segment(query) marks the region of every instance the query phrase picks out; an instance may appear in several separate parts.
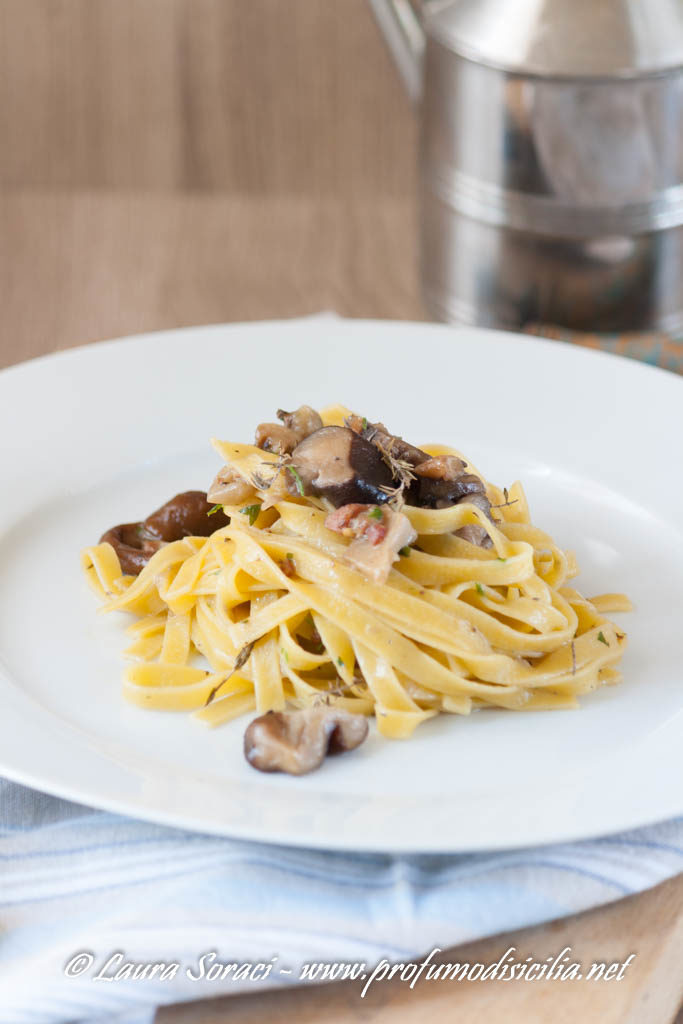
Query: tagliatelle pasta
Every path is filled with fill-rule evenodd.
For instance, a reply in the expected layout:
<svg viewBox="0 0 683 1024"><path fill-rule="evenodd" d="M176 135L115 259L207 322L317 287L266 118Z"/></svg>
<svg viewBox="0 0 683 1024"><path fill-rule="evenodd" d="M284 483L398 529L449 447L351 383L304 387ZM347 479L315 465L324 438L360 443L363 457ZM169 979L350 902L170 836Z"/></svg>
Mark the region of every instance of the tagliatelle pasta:
<svg viewBox="0 0 683 1024"><path fill-rule="evenodd" d="M108 542L86 548L81 558L88 581L105 602L103 610L133 613L123 695L139 707L190 711L205 724L216 725L247 713L307 706L322 699L345 710L375 716L379 733L390 738L408 737L420 723L442 712L463 715L484 707L524 710L574 708L580 695L621 680L617 667L627 639L605 614L629 609L628 599L616 593L587 600L569 584L578 571L574 559L531 522L521 483L504 490L485 482L490 514L466 497L446 508L397 504L415 541L403 548L383 581L362 572L350 560L351 531L330 526L330 505L323 498L282 486L287 467L279 455L250 445L213 442L231 473L251 483L255 500L222 507L230 522L207 537L188 536L159 546L137 577L123 574L117 553ZM333 407L320 413L325 426L348 422L348 409ZM463 528L475 526L488 538L484 547L463 538ZM464 457L443 445L422 448L429 456ZM464 459L469 475L478 472Z"/></svg>

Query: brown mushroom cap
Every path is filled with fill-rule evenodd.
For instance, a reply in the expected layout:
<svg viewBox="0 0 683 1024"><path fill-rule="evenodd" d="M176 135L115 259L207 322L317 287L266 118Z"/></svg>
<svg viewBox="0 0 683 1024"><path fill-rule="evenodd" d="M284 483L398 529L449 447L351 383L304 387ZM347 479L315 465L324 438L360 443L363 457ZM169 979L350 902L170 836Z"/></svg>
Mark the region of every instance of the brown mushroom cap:
<svg viewBox="0 0 683 1024"><path fill-rule="evenodd" d="M105 532L100 539L100 543L109 543L115 550L119 561L122 573L128 575L138 575L152 556L164 543L157 538L150 538L144 531L143 523L137 522L115 526Z"/></svg>
<svg viewBox="0 0 683 1024"><path fill-rule="evenodd" d="M217 473L208 490L207 498L209 502L225 505L235 505L247 503L255 496L255 489L251 482L243 477L233 468L229 466L223 466Z"/></svg>
<svg viewBox="0 0 683 1024"><path fill-rule="evenodd" d="M413 481L409 493L409 501L422 507L431 508L442 508L451 506L472 495L485 494L485 486L478 476L471 474L464 473L454 479L437 479L433 477L419 476Z"/></svg>
<svg viewBox="0 0 683 1024"><path fill-rule="evenodd" d="M138 575L152 556L163 544L182 539L186 536L207 536L230 523L221 510L216 510L210 517L208 513L213 510L204 491L187 491L177 495L141 522L118 525L105 532L100 539L100 543L109 543L115 548L123 574Z"/></svg>
<svg viewBox="0 0 683 1024"><path fill-rule="evenodd" d="M204 491L186 491L177 495L163 505L144 520L144 528L150 534L166 542L170 542L181 539L186 536L208 536L220 528L229 524L229 519L218 509L212 516L208 515L212 508Z"/></svg>
<svg viewBox="0 0 683 1024"><path fill-rule="evenodd" d="M364 439L371 441L375 446L391 454L393 458L405 462L411 466L415 466L429 458L427 453L406 441L402 437L390 433L382 422L377 423L368 423L361 427L361 433Z"/></svg>
<svg viewBox="0 0 683 1024"><path fill-rule="evenodd" d="M325 497L336 507L351 503L385 503L390 496L382 488L391 488L394 483L391 471L376 446L349 428L338 426L328 426L315 431L299 444L292 454L291 463L300 477L306 494L313 494Z"/></svg>
<svg viewBox="0 0 683 1024"><path fill-rule="evenodd" d="M368 724L365 717L326 705L317 705L302 710L278 712L271 711L253 720L247 728L244 738L244 752L246 760L255 768L264 772L282 772L299 775L313 771L321 765L326 755L350 750L360 745L368 735Z"/></svg>

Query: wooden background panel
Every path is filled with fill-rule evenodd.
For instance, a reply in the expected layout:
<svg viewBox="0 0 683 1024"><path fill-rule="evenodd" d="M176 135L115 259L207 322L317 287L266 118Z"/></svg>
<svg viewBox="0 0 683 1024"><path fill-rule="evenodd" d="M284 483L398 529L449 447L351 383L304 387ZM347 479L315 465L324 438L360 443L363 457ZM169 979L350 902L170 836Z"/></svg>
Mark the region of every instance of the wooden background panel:
<svg viewBox="0 0 683 1024"><path fill-rule="evenodd" d="M413 193L416 120L364 0L4 0L0 0L0 186L207 190L265 194L401 196Z"/></svg>
<svg viewBox="0 0 683 1024"><path fill-rule="evenodd" d="M296 316L327 309L351 316L418 319L422 316L414 257L415 216L412 204L390 199L341 200L193 194L148 194L98 191L53 193L26 191L8 196L0 193L0 366L89 341L144 331L202 323Z"/></svg>
<svg viewBox="0 0 683 1024"><path fill-rule="evenodd" d="M325 308L356 316L417 318L423 315L417 287L415 185L416 119L364 0L0 0L0 366L69 346L122 334L197 323L298 315Z"/></svg>

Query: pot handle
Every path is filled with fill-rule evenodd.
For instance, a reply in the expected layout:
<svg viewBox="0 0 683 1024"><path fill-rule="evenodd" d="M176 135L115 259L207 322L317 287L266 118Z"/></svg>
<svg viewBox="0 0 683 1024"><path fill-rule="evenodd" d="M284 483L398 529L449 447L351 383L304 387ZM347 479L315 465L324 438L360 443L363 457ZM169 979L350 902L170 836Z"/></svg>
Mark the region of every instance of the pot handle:
<svg viewBox="0 0 683 1024"><path fill-rule="evenodd" d="M422 68L425 45L425 33L415 7L421 8L420 0L415 0L414 4L407 0L369 0L370 6L399 72L410 98L415 102L419 102L422 92Z"/></svg>

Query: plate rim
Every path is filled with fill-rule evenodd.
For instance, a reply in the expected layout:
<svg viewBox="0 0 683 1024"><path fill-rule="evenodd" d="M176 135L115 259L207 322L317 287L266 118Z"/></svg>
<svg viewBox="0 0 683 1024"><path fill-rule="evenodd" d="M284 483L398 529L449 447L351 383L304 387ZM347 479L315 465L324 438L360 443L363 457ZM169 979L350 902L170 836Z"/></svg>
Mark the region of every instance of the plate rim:
<svg viewBox="0 0 683 1024"><path fill-rule="evenodd" d="M179 335L200 332L209 334L224 331L232 332L248 328L279 327L284 325L315 322L348 323L359 325L373 325L434 330L438 332L447 331L457 334L476 334L512 342L520 342L547 350L556 350L592 361L604 360L634 369L638 373L654 373L658 379L677 381L683 386L683 376L663 367L620 353L584 346L563 338L556 338L491 327L483 327L428 321L347 316L328 311L298 316L241 321L222 321L157 329L95 340L33 356L0 368L0 382L8 375L78 355L159 338L165 335Z"/></svg>
<svg viewBox="0 0 683 1024"><path fill-rule="evenodd" d="M165 329L92 342L25 360L0 370L0 390L7 378L32 373L60 361L78 360L103 351L150 341L157 341L165 336L231 334L250 329L276 329L284 324L304 324L325 318L337 324L388 327L392 329L449 332L471 338L472 334L504 340L505 344L522 342L528 348L564 353L564 357L593 363L608 360L640 376L654 370L656 380L679 381L675 387L683 386L683 378L666 369L637 361L626 356L576 346L568 342L501 330L415 321L339 317L335 314L323 313L305 317L208 324ZM512 849L592 838L646 825L663 819L660 812L655 812L649 821L639 814L637 824L630 821L609 824L601 831L568 827L562 835L554 827L551 835L543 838L541 831L530 842L522 836L517 842L474 844L470 842L463 846L454 846L452 840L441 844L437 841L383 845L372 841L360 845L357 837L348 843L331 842L324 837L308 835L303 843L267 828L262 830L207 822L187 824L193 818L185 812L175 813L139 804L133 812L129 798L99 797L93 806L113 813L139 817L176 828L191 829L244 840L321 849L367 852L444 853L499 849ZM21 769L8 768L0 753L0 770L6 778L81 804L84 799L72 785L55 783ZM3 666L0 675L1 689L16 685ZM683 793L672 815L683 814ZM29 701L34 700L29 694L21 693ZM52 713L35 702L48 714Z"/></svg>

